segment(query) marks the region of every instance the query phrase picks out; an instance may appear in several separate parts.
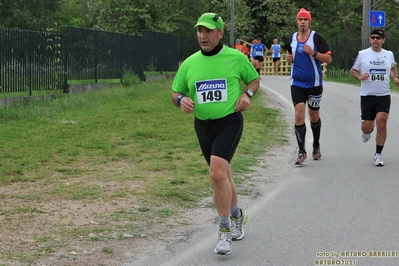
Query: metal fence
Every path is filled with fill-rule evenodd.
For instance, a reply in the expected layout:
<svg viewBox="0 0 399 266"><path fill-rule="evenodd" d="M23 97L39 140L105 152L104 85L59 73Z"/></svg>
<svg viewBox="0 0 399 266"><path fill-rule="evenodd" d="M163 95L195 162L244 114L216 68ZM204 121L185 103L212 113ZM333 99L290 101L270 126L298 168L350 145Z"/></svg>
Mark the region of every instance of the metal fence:
<svg viewBox="0 0 399 266"><path fill-rule="evenodd" d="M160 73L167 71L176 71L180 62L199 49L196 36L181 36L144 30L142 36L136 36L95 30L67 27L65 35L49 33L6 29L0 29L0 95L4 93L21 92L31 95L33 91L60 90L65 89L69 83L98 83L104 80L122 81L123 73L132 73L144 80L144 71L156 71ZM349 71L362 45L362 39L348 40L346 44L330 45L333 56L333 62L327 66L327 76L336 77L349 75ZM393 51L397 59L398 57L397 39L391 40L389 36L383 48Z"/></svg>
<svg viewBox="0 0 399 266"><path fill-rule="evenodd" d="M65 85L69 80L94 80L94 83L98 83L99 79L122 79L122 75L126 70L130 70L142 78L143 70L138 63L143 61L144 55L142 49L144 45L143 38L139 36L130 36L122 34L98 31L68 27L65 37L65 48L64 69L67 73L64 77L68 79L64 81Z"/></svg>
<svg viewBox="0 0 399 266"><path fill-rule="evenodd" d="M49 88L53 89L63 87L60 78L62 74L61 61L58 60L61 54L61 48L62 36L55 34L48 34L40 32L13 30L8 30L2 29L0 33L0 87L1 93L26 91L30 88L38 88L42 89Z"/></svg>
<svg viewBox="0 0 399 266"><path fill-rule="evenodd" d="M149 31L143 31L143 36L137 36L71 27L67 27L65 35L49 33L6 29L0 29L0 94L15 92L25 92L32 96L33 91L61 90L66 88L69 83L97 83L103 80L122 80L123 74L129 72L144 80L144 71L176 71L180 62L199 48L195 37L188 37Z"/></svg>
<svg viewBox="0 0 399 266"><path fill-rule="evenodd" d="M332 53L332 59L333 57L332 63L328 65L327 70L327 76L331 77L335 77L347 76L350 74L350 70L355 60L359 50L361 50L361 40L348 40L346 44L339 44L341 45L334 44L330 44L329 46Z"/></svg>

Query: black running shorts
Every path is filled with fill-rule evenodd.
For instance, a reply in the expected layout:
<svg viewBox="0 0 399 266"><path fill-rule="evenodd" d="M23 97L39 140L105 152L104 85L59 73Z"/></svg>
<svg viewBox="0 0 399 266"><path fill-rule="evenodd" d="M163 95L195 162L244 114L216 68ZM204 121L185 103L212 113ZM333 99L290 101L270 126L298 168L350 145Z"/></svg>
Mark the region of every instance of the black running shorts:
<svg viewBox="0 0 399 266"><path fill-rule="evenodd" d="M299 103L303 102L304 103L308 102L307 103L310 109L315 110L319 110L322 98L323 88L322 86L318 86L313 88L308 88L304 89L297 86L292 85L291 88L291 95L294 106Z"/></svg>
<svg viewBox="0 0 399 266"><path fill-rule="evenodd" d="M391 103L391 99L390 95L385 95L387 96L361 96L361 102L360 100L361 108L361 116L362 120L373 120L375 119L378 112L385 112L389 114L390 107Z"/></svg>
<svg viewBox="0 0 399 266"><path fill-rule="evenodd" d="M217 156L225 159L230 163L231 159L232 159L241 137L243 129L243 117L241 112L235 112L223 118L212 120L200 120L195 117L194 124L195 130L198 138L200 147L209 166L211 155Z"/></svg>
<svg viewBox="0 0 399 266"><path fill-rule="evenodd" d="M264 62L264 57L262 56L255 56L254 59L260 62Z"/></svg>

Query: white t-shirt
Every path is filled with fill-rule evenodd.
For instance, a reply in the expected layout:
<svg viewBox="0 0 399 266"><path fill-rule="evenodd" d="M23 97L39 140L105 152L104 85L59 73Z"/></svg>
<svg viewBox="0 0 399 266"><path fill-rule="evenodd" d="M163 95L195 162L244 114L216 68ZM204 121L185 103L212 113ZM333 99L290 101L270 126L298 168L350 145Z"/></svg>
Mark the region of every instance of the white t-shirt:
<svg viewBox="0 0 399 266"><path fill-rule="evenodd" d="M359 52L359 53L352 67L354 69L360 72L360 74L367 73L367 71L370 75L368 79L361 81L361 85L360 96L383 96L390 95L390 72L392 67L396 65L395 59L393 53L390 51L383 49L379 52L374 52L371 48L367 48Z"/></svg>

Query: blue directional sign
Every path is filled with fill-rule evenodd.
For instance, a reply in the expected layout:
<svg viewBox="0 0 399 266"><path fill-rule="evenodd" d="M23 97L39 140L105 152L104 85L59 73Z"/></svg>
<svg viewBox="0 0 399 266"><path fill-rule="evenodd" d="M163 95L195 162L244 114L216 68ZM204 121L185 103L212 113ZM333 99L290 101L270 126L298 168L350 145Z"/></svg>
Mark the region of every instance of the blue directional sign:
<svg viewBox="0 0 399 266"><path fill-rule="evenodd" d="M369 21L370 27L385 27L385 11L370 11Z"/></svg>

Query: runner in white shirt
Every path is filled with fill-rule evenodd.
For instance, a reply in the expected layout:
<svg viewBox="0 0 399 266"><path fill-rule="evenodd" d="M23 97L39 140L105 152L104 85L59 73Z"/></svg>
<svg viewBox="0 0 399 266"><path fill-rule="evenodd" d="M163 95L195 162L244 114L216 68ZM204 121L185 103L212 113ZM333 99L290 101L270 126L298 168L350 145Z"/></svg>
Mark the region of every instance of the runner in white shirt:
<svg viewBox="0 0 399 266"><path fill-rule="evenodd" d="M376 151L372 160L376 166L383 166L384 164L381 154L387 137L387 122L391 103L390 92L390 76L394 78L395 85L399 87L399 79L396 62L392 52L381 48L386 40L384 31L381 29L372 29L370 36L371 47L360 51L351 69L351 73L354 78L361 81L360 99L361 107L361 116L362 120L361 129L363 133L362 138L363 142L367 142L370 138L372 132L374 128L374 120L377 128L376 139Z"/></svg>

